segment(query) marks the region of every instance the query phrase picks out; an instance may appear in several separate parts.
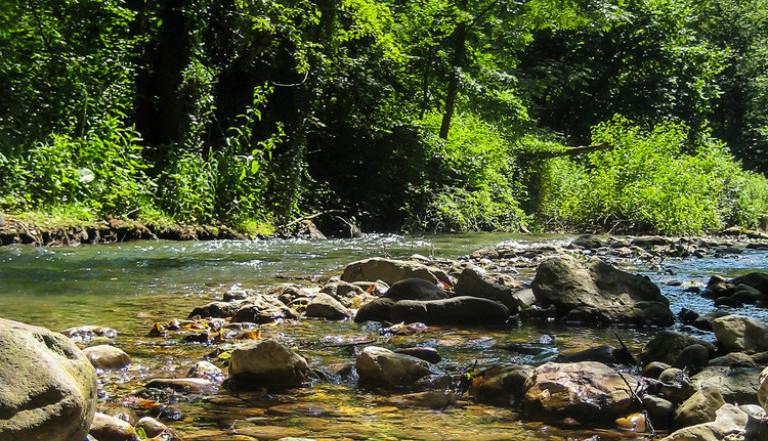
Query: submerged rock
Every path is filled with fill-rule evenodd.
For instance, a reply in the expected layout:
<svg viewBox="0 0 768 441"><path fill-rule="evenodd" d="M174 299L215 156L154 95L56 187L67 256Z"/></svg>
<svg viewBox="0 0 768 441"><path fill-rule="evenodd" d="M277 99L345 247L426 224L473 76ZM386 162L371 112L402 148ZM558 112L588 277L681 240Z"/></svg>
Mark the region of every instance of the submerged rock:
<svg viewBox="0 0 768 441"><path fill-rule="evenodd" d="M51 441L84 440L94 415L96 396L96 377L93 366L76 345L64 336L46 329L0 318L0 379L2 383L0 390L0 440Z"/></svg>
<svg viewBox="0 0 768 441"><path fill-rule="evenodd" d="M151 417L143 417L136 423L136 428L141 428L150 439L157 436L168 430L167 426L161 422Z"/></svg>
<svg viewBox="0 0 768 441"><path fill-rule="evenodd" d="M135 430L129 423L114 417L101 413L97 412L94 417L93 422L88 433L98 441L139 441L140 439Z"/></svg>
<svg viewBox="0 0 768 441"><path fill-rule="evenodd" d="M629 389L636 390L639 379L631 374L623 374L601 363L595 362L563 363L554 363L550 362L536 368L525 384L524 405L531 412L551 418L573 418L582 423L601 421L612 421L619 417L627 414L639 404L634 401Z"/></svg>
<svg viewBox="0 0 768 441"><path fill-rule="evenodd" d="M252 384L263 385L288 386L299 386L309 380L309 367L306 359L288 347L274 340L266 340L242 345L232 351L229 364L229 371L235 386L240 387Z"/></svg>
<svg viewBox="0 0 768 441"><path fill-rule="evenodd" d="M117 337L118 333L115 329L101 326L88 325L77 327L69 328L61 332L62 334L79 343L88 343L98 337L109 339L113 339Z"/></svg>
<svg viewBox="0 0 768 441"><path fill-rule="evenodd" d="M409 355L396 353L384 348L373 346L368 346L361 351L356 360L356 367L361 383L390 387L411 385L418 380L432 373L430 365L427 361Z"/></svg>
<svg viewBox="0 0 768 441"><path fill-rule="evenodd" d="M544 308L554 305L560 318L564 318L568 323L587 325L616 323L620 324L668 326L674 323L674 316L669 307L669 302L661 293L658 287L646 278L621 271L598 259L594 258L584 264L569 256L558 256L546 260L540 265L532 284L537 304Z"/></svg>

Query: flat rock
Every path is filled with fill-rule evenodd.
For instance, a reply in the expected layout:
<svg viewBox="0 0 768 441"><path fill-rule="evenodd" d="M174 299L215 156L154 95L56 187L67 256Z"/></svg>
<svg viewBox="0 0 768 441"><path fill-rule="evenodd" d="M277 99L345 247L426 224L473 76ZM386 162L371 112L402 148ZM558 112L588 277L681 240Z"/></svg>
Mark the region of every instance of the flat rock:
<svg viewBox="0 0 768 441"><path fill-rule="evenodd" d="M750 404L757 403L757 394L759 383L761 368L746 368L732 369L728 367L710 366L690 378L696 389L712 388L718 390L727 403Z"/></svg>
<svg viewBox="0 0 768 441"><path fill-rule="evenodd" d="M165 389L171 389L177 392L199 394L212 394L217 392L219 388L219 384L202 378L156 378L148 381L145 385L146 388Z"/></svg>
<svg viewBox="0 0 768 441"><path fill-rule="evenodd" d="M743 435L749 418L748 414L731 404L726 404L716 411L716 417L715 421L688 427L681 429L662 439L661 441L723 441L729 436L737 438L729 438L736 440L744 438L739 436Z"/></svg>
<svg viewBox="0 0 768 441"><path fill-rule="evenodd" d="M405 300L394 303L391 309L391 321L404 323L421 322L429 325L452 324L474 324L495 325L507 323L510 314L508 309L502 304L487 299L464 296L440 300L425 301Z"/></svg>
<svg viewBox="0 0 768 441"><path fill-rule="evenodd" d="M203 306L192 309L194 310L189 314L189 318L197 316L203 318L207 318L211 317L220 318L232 317L238 311L239 307L238 302L218 302L212 302Z"/></svg>
<svg viewBox="0 0 768 441"><path fill-rule="evenodd" d="M269 323L278 320L298 319L300 314L275 298L271 296L263 295L259 295L250 298L238 304L238 308L232 319L233 322L238 322Z"/></svg>
<svg viewBox="0 0 768 441"><path fill-rule="evenodd" d="M396 282L404 279L413 278L417 278L426 280L435 284L440 281L451 284L450 277L443 271L417 262L379 258L372 258L351 263L345 267L341 279L343 281L351 283L359 281L373 281L380 280L391 286Z"/></svg>
<svg viewBox="0 0 768 441"><path fill-rule="evenodd" d="M635 403L628 389L627 382L634 391L640 379L630 374L620 374L615 370L601 363L596 362L558 363L549 362L536 368L525 383L524 406L531 412L553 418L573 418L582 423L598 421L612 421L631 412Z"/></svg>

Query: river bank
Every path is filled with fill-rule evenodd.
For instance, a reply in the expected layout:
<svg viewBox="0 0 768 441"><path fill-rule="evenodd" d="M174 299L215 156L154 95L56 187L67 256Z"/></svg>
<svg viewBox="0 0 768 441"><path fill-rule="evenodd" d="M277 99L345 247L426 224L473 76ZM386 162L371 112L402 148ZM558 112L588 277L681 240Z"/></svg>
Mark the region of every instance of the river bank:
<svg viewBox="0 0 768 441"><path fill-rule="evenodd" d="M238 232L228 227L216 227L212 226L145 223L128 219L107 219L95 221L80 221L69 219L42 218L34 219L6 216L0 219L0 246L19 244L38 246L75 246L83 244L102 244L117 243L136 240L201 240L246 239L250 237L246 234Z"/></svg>
<svg viewBox="0 0 768 441"><path fill-rule="evenodd" d="M317 240L361 237L363 233L349 220L331 212L303 217L281 226L261 225L244 232L228 226L187 225L165 222L161 223L111 218L88 221L37 214L14 216L0 214L0 246L19 244L35 246L70 246L119 243L140 240L169 240L178 241L201 240L245 240L250 239L291 238ZM732 227L721 231L700 237L707 240L734 239L768 240L768 234L763 230L753 230L740 227ZM529 230L524 230L519 233L530 234Z"/></svg>

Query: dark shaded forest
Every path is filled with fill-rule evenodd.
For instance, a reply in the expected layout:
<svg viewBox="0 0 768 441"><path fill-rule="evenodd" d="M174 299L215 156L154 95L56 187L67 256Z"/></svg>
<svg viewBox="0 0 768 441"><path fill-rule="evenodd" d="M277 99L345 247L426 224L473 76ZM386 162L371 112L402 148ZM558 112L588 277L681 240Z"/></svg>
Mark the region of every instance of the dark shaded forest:
<svg viewBox="0 0 768 441"><path fill-rule="evenodd" d="M735 225L757 227L768 214L768 33L768 1L554 0L502 1L238 0L36 0L0 0L0 210L10 214L36 213L84 221L108 217L137 219L149 223L226 225L248 233L262 232L307 214L333 211L355 221L365 230L455 232L477 230L609 231L696 234ZM570 147L601 144L610 147L579 155L565 154Z"/></svg>

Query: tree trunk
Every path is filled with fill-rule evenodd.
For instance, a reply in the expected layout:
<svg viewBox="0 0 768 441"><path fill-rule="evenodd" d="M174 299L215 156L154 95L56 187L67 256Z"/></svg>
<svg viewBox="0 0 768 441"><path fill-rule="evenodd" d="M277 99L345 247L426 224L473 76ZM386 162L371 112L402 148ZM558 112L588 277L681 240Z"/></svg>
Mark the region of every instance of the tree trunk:
<svg viewBox="0 0 768 441"><path fill-rule="evenodd" d="M451 122L452 116L454 112L455 102L459 88L459 83L462 69L466 64L466 50L467 24L463 21L458 23L453 33L454 46L452 72L446 93L445 108L439 134L440 138L447 140ZM462 2L461 7L466 9L466 2Z"/></svg>

